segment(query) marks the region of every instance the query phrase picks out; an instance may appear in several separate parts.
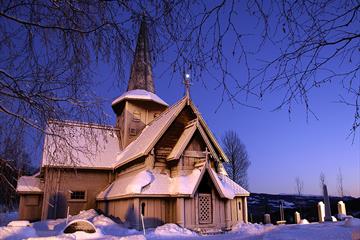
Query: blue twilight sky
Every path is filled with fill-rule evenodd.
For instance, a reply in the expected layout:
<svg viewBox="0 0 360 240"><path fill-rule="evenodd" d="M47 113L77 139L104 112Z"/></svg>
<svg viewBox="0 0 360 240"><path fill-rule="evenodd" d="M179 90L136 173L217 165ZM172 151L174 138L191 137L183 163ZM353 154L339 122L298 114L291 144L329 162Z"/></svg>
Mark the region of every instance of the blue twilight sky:
<svg viewBox="0 0 360 240"><path fill-rule="evenodd" d="M317 116L318 120L310 115L307 119L304 106L300 104L294 106L290 116L286 108L278 111L272 111L279 103L282 94L281 90L266 95L261 101L255 97L250 97L246 102L260 109L231 104L225 100L217 111L221 98L221 92L216 88L216 83L205 74L202 80L206 83L206 88L198 81L194 81L191 90L191 97L219 141L226 130L231 129L237 131L247 149L251 163L249 170L250 191L254 192L275 193L295 193L295 179L298 175L304 181L304 194L321 194L319 176L322 171L325 175L330 194L337 195L337 178L340 167L343 174L345 194L360 197L360 135L358 131L353 143L353 137L348 137L353 121L354 113L352 108L337 103L340 94L347 96L340 83L334 81L330 84L312 90L309 96L312 109ZM97 94L105 99L105 110L109 115L109 122L114 123L116 118L111 109L111 101L125 91L126 86L117 86L118 80L127 82L130 69L128 65L125 79L118 79L110 65L101 64L94 68L94 80L99 82L94 89ZM171 75L165 71L166 63L175 54L170 50L164 57L153 66L153 74L155 82L156 94L171 105L180 99L185 94L180 75L171 80ZM243 32L257 32L256 21L240 10L236 21ZM240 79L246 78L245 67L232 58L229 64L229 69L233 75ZM267 43L255 58L266 58L276 55L277 49ZM255 34L248 38L244 38L244 43L255 50L260 38ZM338 63L330 63L330 67L335 71L340 68ZM231 36L230 36L228 49L225 45L225 54L230 51ZM259 63L254 60L249 60L253 68ZM216 75L220 72L214 67L211 74ZM240 96L240 100L245 100Z"/></svg>
<svg viewBox="0 0 360 240"><path fill-rule="evenodd" d="M324 172L330 193L337 196L337 177L340 167L343 174L345 193L360 197L360 143L358 134L353 144L351 138L347 138L353 119L353 113L351 109L336 102L339 94L344 90L336 83L316 89L310 96L313 109L319 120L311 117L307 120L305 111L302 105L295 106L293 112L289 117L288 110L272 111L278 102L278 97L276 93L268 95L261 101L252 100L252 103L261 109L257 109L236 105L232 106L229 102L225 101L217 112L216 110L220 102L219 92L211 82L204 88L200 82L193 82L191 89L191 97L217 138L220 140L226 130L231 129L237 131L247 149L251 163L249 170L250 191L270 193L295 193L295 179L298 175L304 182L304 194L320 194L319 177L320 173ZM100 65L95 76L99 81L96 93L105 98L105 111L109 114L110 122L115 123L115 117L111 108L111 101L125 91L125 87L113 87L117 80L111 69L105 65ZM184 93L184 87L180 78L170 81L170 76L166 74L160 77L162 64L155 64L153 72L155 82L156 94L171 105L180 99ZM235 69L234 74L240 74Z"/></svg>
<svg viewBox="0 0 360 240"><path fill-rule="evenodd" d="M325 175L330 194L337 195L337 178L340 167L343 174L345 194L360 197L360 135L358 131L353 143L353 137L348 137L353 121L354 113L352 108L338 103L339 95L348 96L338 81L334 81L319 88L314 89L309 93L310 104L318 119L311 116L307 118L304 106L300 104L294 106L290 116L286 108L278 111L271 111L278 105L283 93L281 90L266 95L261 101L256 97L251 97L245 102L260 109L251 108L238 105L233 105L225 100L218 110L221 99L221 91L216 88L216 84L206 73L202 79L206 84L206 88L198 81L194 81L191 90L191 97L219 141L226 130L231 129L237 131L247 149L251 163L249 170L250 191L270 193L295 193L295 179L298 175L304 181L304 194L321 194L319 176L322 171ZM170 49L161 61L156 62L153 67L153 74L155 82L156 94L171 105L180 99L184 93L181 75L171 79L169 72L164 72L168 63L175 53ZM100 64L94 70L94 80L99 83L95 89L97 94L105 98L105 111L109 114L110 122L114 123L115 119L111 107L111 101L125 91L125 86L117 87L118 80L127 82L130 69L126 72L125 79L117 79L110 65ZM256 49L260 40L258 23L243 10L240 10L235 20L240 30L245 33L255 33L243 39L250 51ZM256 59L262 59L270 58L278 53L275 47L266 43L260 52L249 62L252 67L257 67L259 63ZM244 65L230 58L229 69L234 76L241 80L247 78ZM232 55L231 33L224 47L224 54ZM335 71L345 66L333 61L328 64ZM216 76L220 72L214 67L211 74ZM239 96L239 100L245 101L244 96Z"/></svg>

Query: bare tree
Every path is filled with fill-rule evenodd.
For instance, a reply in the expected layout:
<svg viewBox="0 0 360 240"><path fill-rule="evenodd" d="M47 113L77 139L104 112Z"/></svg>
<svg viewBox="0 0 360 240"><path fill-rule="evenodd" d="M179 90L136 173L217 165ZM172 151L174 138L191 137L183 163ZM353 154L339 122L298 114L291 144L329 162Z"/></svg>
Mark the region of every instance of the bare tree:
<svg viewBox="0 0 360 240"><path fill-rule="evenodd" d="M6 210L10 210L15 209L17 205L18 197L16 191L16 186L18 178L23 175L33 174L35 169L32 165L30 156L27 151L26 145L22 134L14 135L10 135L12 134L6 136L1 148L0 149L0 186L1 184L0 193L0 208L4 206ZM2 134L1 127L0 128L0 135Z"/></svg>
<svg viewBox="0 0 360 240"><path fill-rule="evenodd" d="M337 178L338 188L338 192L340 197L344 197L344 192L343 179L343 175L340 167L339 170Z"/></svg>
<svg viewBox="0 0 360 240"><path fill-rule="evenodd" d="M245 188L248 188L248 178L247 171L251 163L250 163L246 149L245 145L241 141L237 133L233 130L229 130L225 132L222 140L225 153L229 159L229 163L223 165L228 173L230 178Z"/></svg>
<svg viewBox="0 0 360 240"><path fill-rule="evenodd" d="M304 186L304 182L299 178L301 177L296 177L295 180L296 187L295 190L296 188L296 193L300 196L302 195Z"/></svg>
<svg viewBox="0 0 360 240"><path fill-rule="evenodd" d="M359 2L350 0L332 1L324 0L305 2L307 1L271 1L253 0L248 2L248 8L261 22L262 34L264 42L269 41L280 48L274 57L264 62L264 64L252 78L260 81L260 95L279 89L284 89L284 94L278 109L287 106L290 113L294 103L303 103L308 113L315 115L312 111L309 93L325 84L336 83L341 83L347 94L341 95L338 101L354 108L354 121L352 127L353 132L360 124L360 112L359 108L360 94L360 82L357 81L360 69L360 54L358 50L360 42L360 33L358 25L360 18L359 10L360 6Z"/></svg>
<svg viewBox="0 0 360 240"><path fill-rule="evenodd" d="M191 70L194 79L207 85L204 75L216 83L220 91L220 104L225 100L247 106L246 97L253 96L262 99L264 95L279 90L284 95L276 110L286 106L291 113L293 103L303 103L308 113L312 113L309 92L327 83L339 81L348 92L339 101L354 108L353 132L359 125L359 102L360 82L355 80L359 73L359 44L360 34L358 28L360 4L356 1L348 0L333 1L321 0L314 2L249 0L245 2L232 0L206 1L97 1L20 1L2 0L0 5L0 117L16 130L21 122L43 134L55 134L48 123L49 119L72 120L102 123L108 121L102 110L102 101L92 90L95 82L92 73L98 62L110 63L116 71L120 85L126 81L124 77L129 62L132 58L137 26L143 17L148 22L153 60L166 62L165 70L174 76L180 75L185 67ZM258 23L253 32L241 28L239 16L246 16ZM230 70L231 61L243 67L242 76L235 76ZM264 57L261 50L271 44L274 56ZM334 62L340 70L333 71Z"/></svg>
<svg viewBox="0 0 360 240"><path fill-rule="evenodd" d="M322 171L320 174L320 183L321 193L323 193L323 187L326 183L325 175Z"/></svg>

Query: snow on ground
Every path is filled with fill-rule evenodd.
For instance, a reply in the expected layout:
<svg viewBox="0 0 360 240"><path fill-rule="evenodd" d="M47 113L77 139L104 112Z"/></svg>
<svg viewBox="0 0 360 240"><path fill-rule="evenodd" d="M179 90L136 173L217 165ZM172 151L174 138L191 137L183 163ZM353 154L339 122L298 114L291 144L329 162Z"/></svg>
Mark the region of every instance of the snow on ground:
<svg viewBox="0 0 360 240"><path fill-rule="evenodd" d="M169 232L174 231L174 229L169 229L163 232L157 230L163 226L159 227L153 232L147 235L147 239L152 240L166 240L170 239L173 240L188 239L210 240L214 239L221 240L285 240L352 240L352 235L360 234L360 219L354 219L349 219L344 222L313 223L309 224L303 224L277 225L267 224L269 225L255 224L248 224L240 223L234 226L232 230L224 234L204 236L193 234L195 235L181 235L177 234L170 235ZM166 224L168 229L170 224ZM358 234L354 232L358 230Z"/></svg>
<svg viewBox="0 0 360 240"><path fill-rule="evenodd" d="M175 237L173 236L194 237L199 235L194 232L185 228L179 227L178 225L170 223L157 227L152 233L148 234L154 237L159 236L168 236Z"/></svg>
<svg viewBox="0 0 360 240"><path fill-rule="evenodd" d="M91 209L92 210L82 211L77 215L69 217L68 222L79 219L85 219L93 223L96 228L96 233L92 234L83 232L78 232L71 234L63 234L62 232L66 225L66 219L61 219L33 222L29 227L14 227L8 226L4 227L0 227L0 239L13 240L30 238L34 239L107 239L136 240L141 240L145 239L139 231L127 228L123 225L115 222L109 218L98 214L95 210Z"/></svg>
<svg viewBox="0 0 360 240"><path fill-rule="evenodd" d="M175 224L168 224L152 229L147 229L146 239L153 240L169 239L173 240L182 239L189 239L210 240L214 239L225 240L236 240L234 239L246 240L311 240L315 239L320 240L351 240L353 235L360 238L360 219L354 218L349 218L344 221L334 222L302 224L276 225L248 224L240 223L234 226L232 230L223 234L203 236L186 229L184 229ZM62 232L66 224L66 219L59 219L35 222L27 226L21 222L10 224L13 226L0 227L0 239L12 240L29 238L33 240L36 239L41 240L72 239L97 239L146 240L141 231L129 229L122 225L103 215L99 215L95 210L82 211L79 215L69 217L68 222L78 219L85 219L91 222L96 228L96 233L77 232L72 234L63 234Z"/></svg>

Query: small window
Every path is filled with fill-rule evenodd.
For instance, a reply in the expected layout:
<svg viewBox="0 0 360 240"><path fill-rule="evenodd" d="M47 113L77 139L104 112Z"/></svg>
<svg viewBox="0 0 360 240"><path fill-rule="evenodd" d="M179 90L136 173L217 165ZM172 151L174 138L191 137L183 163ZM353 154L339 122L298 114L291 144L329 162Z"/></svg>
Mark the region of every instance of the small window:
<svg viewBox="0 0 360 240"><path fill-rule="evenodd" d="M85 191L71 191L70 195L70 199L73 200L85 200Z"/></svg>
<svg viewBox="0 0 360 240"><path fill-rule="evenodd" d="M159 113L157 112L155 113L154 114L154 118L155 118L159 116Z"/></svg>
<svg viewBox="0 0 360 240"><path fill-rule="evenodd" d="M241 202L238 202L238 210L241 210Z"/></svg>
<svg viewBox="0 0 360 240"><path fill-rule="evenodd" d="M137 134L136 128L130 128L129 131L129 135L132 136L136 136Z"/></svg>
<svg viewBox="0 0 360 240"><path fill-rule="evenodd" d="M141 113L137 111L134 111L133 114L133 121L135 122L139 122L141 119Z"/></svg>
<svg viewBox="0 0 360 240"><path fill-rule="evenodd" d="M142 202L141 207L141 212L142 216L145 216L145 204L146 203Z"/></svg>

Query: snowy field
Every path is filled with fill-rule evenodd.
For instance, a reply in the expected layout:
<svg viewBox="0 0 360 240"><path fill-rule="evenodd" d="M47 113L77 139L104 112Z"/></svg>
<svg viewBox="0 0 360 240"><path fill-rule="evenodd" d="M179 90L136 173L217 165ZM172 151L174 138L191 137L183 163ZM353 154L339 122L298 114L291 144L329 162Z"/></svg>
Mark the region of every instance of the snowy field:
<svg viewBox="0 0 360 240"><path fill-rule="evenodd" d="M10 223L11 226L0 227L0 239L102 239L114 239L133 240L154 239L152 240L170 239L174 240L181 239L200 239L198 240L209 239L232 240L232 239L255 240L315 240L341 240L360 239L360 219L353 218L346 221L320 224L316 223L296 225L284 225L280 226L255 224L239 224L233 227L232 231L223 234L204 236L199 235L189 230L181 228L174 224L167 224L154 229L148 230L145 237L142 235L142 231L138 231L129 229L122 225L116 223L109 218L102 215L98 215L95 210L88 210L70 218L68 222L78 219L85 219L91 222L97 228L95 233L78 232L71 234L63 234L62 232L66 225L66 219L49 220L45 221L35 222L27 226L26 222L21 221Z"/></svg>

